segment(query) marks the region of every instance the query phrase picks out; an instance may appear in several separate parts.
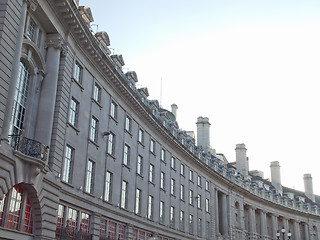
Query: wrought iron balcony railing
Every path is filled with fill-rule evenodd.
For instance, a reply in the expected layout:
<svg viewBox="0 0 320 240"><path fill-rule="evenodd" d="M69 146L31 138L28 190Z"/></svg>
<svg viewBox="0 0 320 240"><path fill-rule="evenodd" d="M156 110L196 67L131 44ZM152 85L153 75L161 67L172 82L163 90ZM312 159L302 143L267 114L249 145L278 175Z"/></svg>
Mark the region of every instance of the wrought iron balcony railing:
<svg viewBox="0 0 320 240"><path fill-rule="evenodd" d="M18 135L11 135L9 136L11 145L12 146L14 150L18 151L21 153L34 158L42 160L44 162L46 162L48 157L49 147L48 147L41 143L37 141Z"/></svg>

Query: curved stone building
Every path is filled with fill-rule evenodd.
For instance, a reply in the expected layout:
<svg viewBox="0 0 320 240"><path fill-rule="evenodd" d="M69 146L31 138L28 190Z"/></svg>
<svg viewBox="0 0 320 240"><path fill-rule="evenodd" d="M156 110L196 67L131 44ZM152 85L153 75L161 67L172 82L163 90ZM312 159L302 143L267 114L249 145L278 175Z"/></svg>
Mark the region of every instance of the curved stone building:
<svg viewBox="0 0 320 240"><path fill-rule="evenodd" d="M0 171L0 239L91 239L95 240L116 239L182 240L209 239L229 240L260 239L268 240L273 239L318 240L320 227L319 196L313 195L312 178L309 173L304 176L306 192L300 192L281 185L279 162L271 162L272 179L267 181L259 171L250 172L245 144L236 144L236 162L230 164L222 154L218 154L210 147L209 118L201 117L197 119L197 141L193 132L180 130L177 119L177 105L173 104L170 110L162 109L158 101L148 98L148 88L136 88L138 77L134 71L123 72L124 58L120 55L111 55L109 35L105 32L94 33L90 27L93 17L89 7L79 6L74 0L0 0L0 7Z"/></svg>

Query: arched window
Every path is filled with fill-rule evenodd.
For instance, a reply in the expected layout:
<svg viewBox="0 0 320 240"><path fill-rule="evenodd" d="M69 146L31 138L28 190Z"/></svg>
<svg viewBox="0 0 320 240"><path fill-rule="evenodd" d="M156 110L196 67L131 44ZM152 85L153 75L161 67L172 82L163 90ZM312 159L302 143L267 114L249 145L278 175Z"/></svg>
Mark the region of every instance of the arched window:
<svg viewBox="0 0 320 240"><path fill-rule="evenodd" d="M0 226L11 229L25 232L29 233L33 233L33 216L31 203L27 192L23 190L20 186L15 185L14 187L9 190L7 194L5 194L3 199L0 202Z"/></svg>
<svg viewBox="0 0 320 240"><path fill-rule="evenodd" d="M18 83L17 82L13 108L12 115L12 122L10 132L10 134L15 135L19 135L21 132L23 128L24 120L26 111L27 103L27 97L29 88L30 76L30 72L27 66L22 62L20 62Z"/></svg>

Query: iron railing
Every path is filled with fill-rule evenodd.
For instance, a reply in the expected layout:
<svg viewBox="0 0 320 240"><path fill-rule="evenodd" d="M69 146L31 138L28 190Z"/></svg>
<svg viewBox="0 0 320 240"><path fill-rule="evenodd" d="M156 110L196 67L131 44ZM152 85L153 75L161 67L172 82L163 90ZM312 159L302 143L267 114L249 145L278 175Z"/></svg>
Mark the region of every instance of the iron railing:
<svg viewBox="0 0 320 240"><path fill-rule="evenodd" d="M50 148L46 146L40 142L18 135L10 135L9 137L11 145L13 149L19 152L28 156L39 159L45 162L47 161L48 153Z"/></svg>
<svg viewBox="0 0 320 240"><path fill-rule="evenodd" d="M92 235L88 233L84 232L80 230L71 229L67 227L65 228L63 228L57 229L57 233L58 231L59 233L58 237L56 234L56 239L63 240L90 240L92 239Z"/></svg>

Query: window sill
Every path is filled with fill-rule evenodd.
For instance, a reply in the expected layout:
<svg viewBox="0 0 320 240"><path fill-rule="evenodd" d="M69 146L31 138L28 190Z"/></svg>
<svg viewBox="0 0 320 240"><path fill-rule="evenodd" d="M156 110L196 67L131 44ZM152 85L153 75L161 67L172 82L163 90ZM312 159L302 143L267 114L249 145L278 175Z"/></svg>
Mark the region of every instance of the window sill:
<svg viewBox="0 0 320 240"><path fill-rule="evenodd" d="M102 107L101 103L97 101L93 98L92 97L92 102L96 103L99 107L101 111Z"/></svg>
<svg viewBox="0 0 320 240"><path fill-rule="evenodd" d="M124 131L132 138L133 135L132 135L131 131L130 131L126 129Z"/></svg>
<svg viewBox="0 0 320 240"><path fill-rule="evenodd" d="M144 178L141 174L137 173L136 174L136 175L143 179Z"/></svg>
<svg viewBox="0 0 320 240"><path fill-rule="evenodd" d="M80 130L72 124L69 122L67 122L67 126L68 126L75 130L77 135L79 134Z"/></svg>
<svg viewBox="0 0 320 240"><path fill-rule="evenodd" d="M115 156L109 153L107 153L107 157L108 156L115 160L117 158Z"/></svg>
<svg viewBox="0 0 320 240"><path fill-rule="evenodd" d="M92 143L94 145L96 145L94 146L98 149L97 150L99 149L99 145L95 142L90 139L89 138L89 143Z"/></svg>
<svg viewBox="0 0 320 240"><path fill-rule="evenodd" d="M122 162L122 166L125 167L130 171L131 171L131 170L130 166L123 163Z"/></svg>
<svg viewBox="0 0 320 240"><path fill-rule="evenodd" d="M71 79L75 84L76 82L76 86L77 84L78 86L81 90L83 93L84 88L81 83L77 81L73 76Z"/></svg>
<svg viewBox="0 0 320 240"><path fill-rule="evenodd" d="M113 117L110 115L109 114L109 119L112 119L118 126L118 122L117 119Z"/></svg>
<svg viewBox="0 0 320 240"><path fill-rule="evenodd" d="M70 183L67 182L63 180L61 180L61 184L62 183L72 188L74 188L74 186Z"/></svg>

